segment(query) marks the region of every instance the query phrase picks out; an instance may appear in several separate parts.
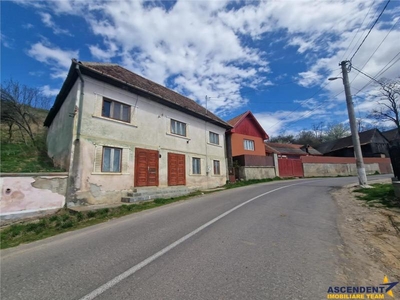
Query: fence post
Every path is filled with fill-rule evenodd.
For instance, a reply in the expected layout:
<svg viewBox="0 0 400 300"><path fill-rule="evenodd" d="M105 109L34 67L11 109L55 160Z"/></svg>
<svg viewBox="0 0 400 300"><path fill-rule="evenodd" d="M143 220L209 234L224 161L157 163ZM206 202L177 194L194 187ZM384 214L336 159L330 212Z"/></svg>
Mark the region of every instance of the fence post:
<svg viewBox="0 0 400 300"><path fill-rule="evenodd" d="M280 177L279 168L279 166L278 157L276 153L273 153L273 158L275 170L275 173L277 177Z"/></svg>

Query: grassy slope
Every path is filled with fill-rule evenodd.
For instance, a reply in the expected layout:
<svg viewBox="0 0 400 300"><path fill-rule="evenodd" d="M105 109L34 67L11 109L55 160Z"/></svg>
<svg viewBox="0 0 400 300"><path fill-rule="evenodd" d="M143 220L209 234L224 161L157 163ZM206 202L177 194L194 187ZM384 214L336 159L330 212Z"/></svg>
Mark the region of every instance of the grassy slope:
<svg viewBox="0 0 400 300"><path fill-rule="evenodd" d="M29 173L36 172L51 172L64 171L54 167L51 160L47 155L45 150L40 150L34 145L31 142L26 134L22 137L21 133L15 126L13 132L13 138L9 142L8 129L6 124L0 124L0 128L1 146L0 151L1 157L0 168L0 172L9 173L14 173L25 172ZM33 132L42 145L44 142L44 138L46 134L46 129L43 125L44 119L46 118L48 111L40 109L34 109L35 114L38 121L37 124L30 124Z"/></svg>

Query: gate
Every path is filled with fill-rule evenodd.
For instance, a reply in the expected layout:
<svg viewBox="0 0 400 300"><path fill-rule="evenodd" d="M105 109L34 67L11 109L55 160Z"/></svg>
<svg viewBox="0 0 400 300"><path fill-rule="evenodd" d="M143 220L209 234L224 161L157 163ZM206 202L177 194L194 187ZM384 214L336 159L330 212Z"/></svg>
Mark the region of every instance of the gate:
<svg viewBox="0 0 400 300"><path fill-rule="evenodd" d="M280 177L304 177L303 165L300 159L296 159L278 158L278 162L279 172Z"/></svg>

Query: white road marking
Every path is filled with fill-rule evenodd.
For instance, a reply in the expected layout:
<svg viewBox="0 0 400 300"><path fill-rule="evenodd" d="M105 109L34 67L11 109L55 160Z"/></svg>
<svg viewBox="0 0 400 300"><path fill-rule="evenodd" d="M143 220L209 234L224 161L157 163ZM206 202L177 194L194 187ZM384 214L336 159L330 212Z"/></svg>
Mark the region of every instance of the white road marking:
<svg viewBox="0 0 400 300"><path fill-rule="evenodd" d="M95 298L123 280L132 275L144 267L163 255L185 241L204 229L243 206L261 197L279 190L293 186L304 184L304 182L300 182L302 183L298 183L285 186L266 192L250 199L240 204L220 215L179 239L173 243L166 247L124 272L114 278L93 291L79 300L90 300ZM313 182L318 180L312 181L307 181L307 183Z"/></svg>

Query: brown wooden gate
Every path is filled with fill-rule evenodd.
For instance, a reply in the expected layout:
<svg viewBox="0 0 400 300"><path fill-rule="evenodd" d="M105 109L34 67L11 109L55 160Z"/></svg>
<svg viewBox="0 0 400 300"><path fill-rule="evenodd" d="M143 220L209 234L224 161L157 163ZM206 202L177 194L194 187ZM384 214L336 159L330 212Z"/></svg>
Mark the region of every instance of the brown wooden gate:
<svg viewBox="0 0 400 300"><path fill-rule="evenodd" d="M300 159L299 159L278 158L279 172L280 177L304 177L303 165Z"/></svg>
<svg viewBox="0 0 400 300"><path fill-rule="evenodd" d="M158 151L138 148L135 148L135 181L134 185L138 187L145 186L158 186L159 182L159 155Z"/></svg>
<svg viewBox="0 0 400 300"><path fill-rule="evenodd" d="M181 154L172 153L168 153L168 186L185 185L186 183L186 176L185 159L185 155Z"/></svg>

